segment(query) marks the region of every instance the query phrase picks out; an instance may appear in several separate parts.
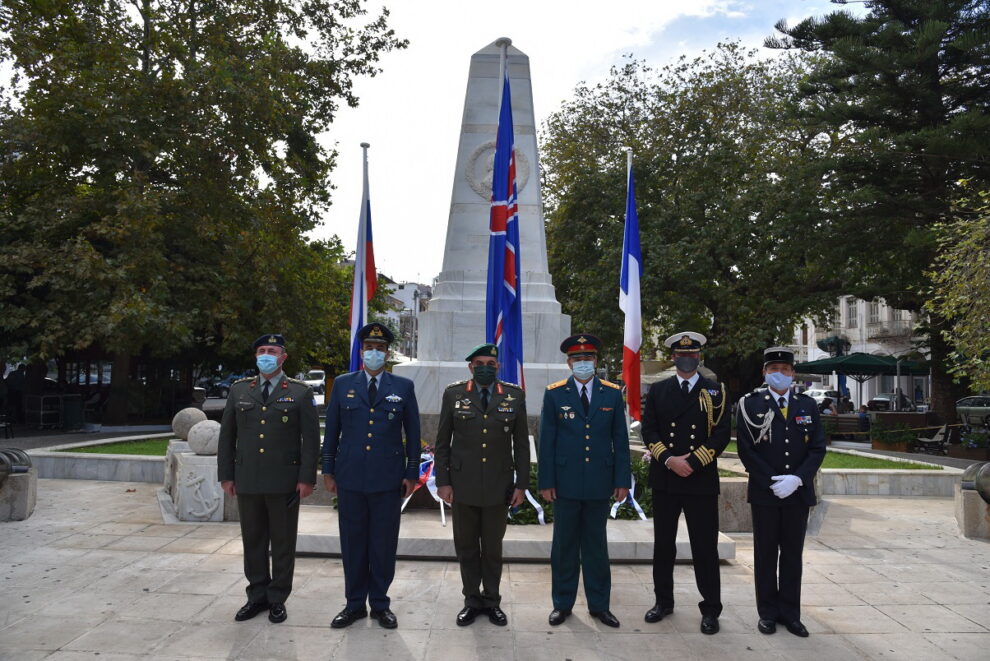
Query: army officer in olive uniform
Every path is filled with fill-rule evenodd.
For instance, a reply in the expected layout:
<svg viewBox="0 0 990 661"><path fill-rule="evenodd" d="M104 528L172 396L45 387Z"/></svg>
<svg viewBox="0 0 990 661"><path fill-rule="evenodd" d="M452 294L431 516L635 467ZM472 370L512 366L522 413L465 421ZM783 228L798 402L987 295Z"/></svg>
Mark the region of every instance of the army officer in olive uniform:
<svg viewBox="0 0 990 661"><path fill-rule="evenodd" d="M284 338L276 333L259 337L254 344L259 376L238 381L231 386L222 417L218 449L218 477L225 493L237 498L242 536L248 602L236 613L235 620L244 621L268 609L270 621L277 623L286 620L285 602L291 591L300 500L311 494L316 480L316 467L319 448L319 419L312 389L303 382L287 378L281 370L287 357Z"/></svg>
<svg viewBox="0 0 990 661"><path fill-rule="evenodd" d="M452 505L454 543L460 567L465 602L455 621L461 626L471 624L478 614L486 613L492 623L501 626L507 625L507 617L500 607L501 598L499 588L502 569L502 542L506 529L508 507L521 505L528 484L530 460L525 395L518 386L496 379L498 348L493 344L481 344L467 355L472 379L449 385L443 394L435 449L436 481L439 496Z"/></svg>
<svg viewBox="0 0 990 661"><path fill-rule="evenodd" d="M702 376L698 371L701 353L707 338L696 332L684 332L671 335L664 343L671 349L676 371L674 376L652 384L647 393L643 415L642 438L652 454L649 476L654 508L654 548L653 571L656 603L644 616L646 622L653 623L674 612L673 578L678 522L682 510L686 519L697 586L702 597L699 607L702 614L701 633L712 635L719 631L718 618L722 610L717 542L719 482L716 457L725 449L730 437L730 415L726 415L727 395L725 387Z"/></svg>
<svg viewBox="0 0 990 661"><path fill-rule="evenodd" d="M608 626L617 627L621 624L610 610L610 589L611 583L606 530L610 496L619 501L626 499L631 483L630 455L623 397L619 386L594 377L601 340L586 333L566 338L560 347L574 376L547 386L542 407L539 444L539 489L543 498L554 503L553 535L551 557L553 609L549 617L549 625L561 625L570 614L577 595L579 573L583 571L585 591L590 614Z"/></svg>
<svg viewBox="0 0 990 661"><path fill-rule="evenodd" d="M807 637L809 632L800 621L800 602L803 547L810 507L816 504L813 482L825 456L826 442L816 402L808 396L789 392L794 375L794 353L786 347L771 347L764 352L764 378L767 386L743 397L737 406L737 431L739 456L749 474L748 497L753 517L755 587L759 619L758 630L765 634L775 634L777 622L782 623L794 636Z"/></svg>

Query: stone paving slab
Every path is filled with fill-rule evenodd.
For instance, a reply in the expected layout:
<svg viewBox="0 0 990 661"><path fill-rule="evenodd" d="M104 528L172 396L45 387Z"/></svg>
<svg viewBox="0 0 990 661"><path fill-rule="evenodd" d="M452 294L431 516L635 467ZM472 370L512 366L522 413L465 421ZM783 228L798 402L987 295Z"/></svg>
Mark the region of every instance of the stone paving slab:
<svg viewBox="0 0 990 661"><path fill-rule="evenodd" d="M782 630L772 637L756 633L751 536L735 535L737 558L721 563L723 610L720 633L712 638L699 633L698 597L690 564L675 566L675 614L649 626L641 618L653 599L651 566L643 564L613 565L612 609L622 622L620 630L610 630L588 616L583 594L579 596L573 617L556 629L545 624L550 607L550 568L538 563L507 563L503 575L503 604L511 623L498 629L481 617L472 627L458 628L453 620L462 603L458 565L448 561L399 560L391 594L400 629L386 632L368 618L343 631L330 629L329 621L343 605L343 576L339 558L299 557L287 623L275 626L262 617L236 624L232 616L245 600L237 524L162 525L153 484L42 480L37 511L28 521L0 524L0 660L265 659L532 660L753 659L776 661L860 659L987 659L990 635L990 543L959 537L948 498L836 497L819 534L806 542L803 621L813 635L801 640ZM154 548L144 546L146 539L164 543Z"/></svg>

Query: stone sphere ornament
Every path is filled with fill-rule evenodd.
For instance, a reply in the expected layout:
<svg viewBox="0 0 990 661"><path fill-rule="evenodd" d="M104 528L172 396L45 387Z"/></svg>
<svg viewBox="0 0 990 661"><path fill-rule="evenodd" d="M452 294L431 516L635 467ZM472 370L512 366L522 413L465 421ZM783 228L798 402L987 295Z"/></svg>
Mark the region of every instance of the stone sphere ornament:
<svg viewBox="0 0 990 661"><path fill-rule="evenodd" d="M221 426L219 422L211 420L205 420L195 424L189 431L188 436L188 442L191 449L198 455L216 455L218 450L219 436Z"/></svg>
<svg viewBox="0 0 990 661"><path fill-rule="evenodd" d="M961 488L964 490L975 490L975 480L980 471L987 462L978 462L968 466L964 471L961 477Z"/></svg>
<svg viewBox="0 0 990 661"><path fill-rule="evenodd" d="M189 407L179 411L173 418L172 423L172 430L182 441L188 441L188 436L192 427L198 423L207 420L206 414L200 409Z"/></svg>
<svg viewBox="0 0 990 661"><path fill-rule="evenodd" d="M990 504L990 462L983 464L975 479L975 486L976 490L986 503Z"/></svg>

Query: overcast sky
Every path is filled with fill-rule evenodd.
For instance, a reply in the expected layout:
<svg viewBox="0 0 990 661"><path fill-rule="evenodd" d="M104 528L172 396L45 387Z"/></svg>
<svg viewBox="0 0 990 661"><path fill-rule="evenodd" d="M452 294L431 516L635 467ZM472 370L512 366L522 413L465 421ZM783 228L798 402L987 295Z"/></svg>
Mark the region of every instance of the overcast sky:
<svg viewBox="0 0 990 661"><path fill-rule="evenodd" d="M410 40L409 47L382 57L383 74L356 82L360 106L341 110L325 140L337 144L340 154L337 168L332 175L334 203L313 237L339 236L348 250L354 250L361 193L361 142L369 142L370 186L376 264L380 272L396 280L431 283L441 266L468 68L471 55L503 35L512 39L514 47L529 55L537 125L562 105L580 81L598 82L627 52L658 67L683 55L694 56L724 40L740 40L745 46L759 47L781 17L792 22L841 9L827 0L543 0L478 2L461 0L392 0L387 4L397 36ZM380 5L372 1L369 7L373 14Z"/></svg>

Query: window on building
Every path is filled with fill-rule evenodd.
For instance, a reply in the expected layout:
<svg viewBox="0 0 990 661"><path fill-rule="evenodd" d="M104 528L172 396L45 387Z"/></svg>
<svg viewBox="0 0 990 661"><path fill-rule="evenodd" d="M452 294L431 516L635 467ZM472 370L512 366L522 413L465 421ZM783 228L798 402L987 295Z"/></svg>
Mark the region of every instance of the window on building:
<svg viewBox="0 0 990 661"><path fill-rule="evenodd" d="M808 325L804 324L801 328L801 342L802 346L806 346L808 343Z"/></svg>
<svg viewBox="0 0 990 661"><path fill-rule="evenodd" d="M857 299L851 297L846 300L847 323L846 326L851 329L857 328L858 324L857 313Z"/></svg>
<svg viewBox="0 0 990 661"><path fill-rule="evenodd" d="M870 302L869 311L869 324L876 324L880 322L880 304L879 300L874 300Z"/></svg>

